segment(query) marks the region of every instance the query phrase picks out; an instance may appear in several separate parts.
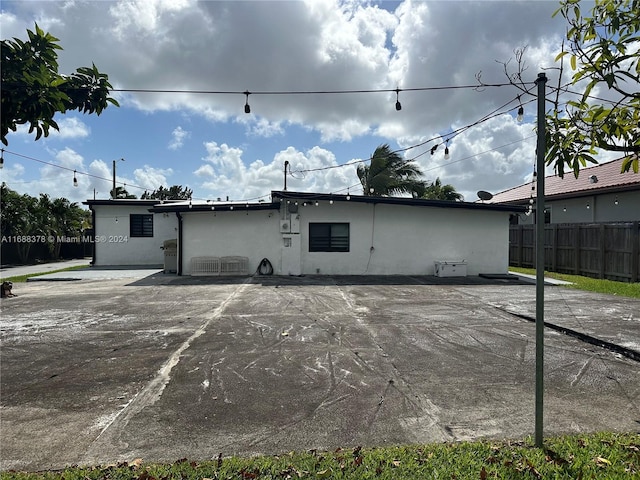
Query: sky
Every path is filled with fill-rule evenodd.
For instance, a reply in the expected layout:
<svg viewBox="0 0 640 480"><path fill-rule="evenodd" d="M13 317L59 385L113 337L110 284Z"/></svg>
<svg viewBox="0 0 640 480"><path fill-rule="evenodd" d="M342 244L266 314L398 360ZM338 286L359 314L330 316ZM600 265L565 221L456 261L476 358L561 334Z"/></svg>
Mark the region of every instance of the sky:
<svg viewBox="0 0 640 480"><path fill-rule="evenodd" d="M466 1L264 0L243 1L147 0L90 1L1 1L0 37L26 39L26 30L37 24L60 40L60 74L93 64L108 75L120 107L109 106L100 116L71 112L55 117L61 130L37 141L23 128L9 134L0 177L13 190L35 196L42 193L75 201L109 198L115 159L117 184L138 197L161 186L182 185L193 189L193 199L268 200L270 191L284 189L284 164L288 160L287 188L291 191L362 194L355 167L366 162L377 147L385 143L421 168L424 180L453 185L466 201L476 201L479 189L496 193L531 180L535 158L535 78L544 71L549 86L558 85L556 58L568 24L562 17L551 18L559 3L555 0ZM512 73L516 67L514 51L525 47L523 79L533 94L524 94L509 83L505 68ZM515 113L522 104L525 118L519 123ZM478 74L483 84L504 84L478 88ZM74 169L79 186L73 185ZM598 160L614 159L604 154Z"/></svg>

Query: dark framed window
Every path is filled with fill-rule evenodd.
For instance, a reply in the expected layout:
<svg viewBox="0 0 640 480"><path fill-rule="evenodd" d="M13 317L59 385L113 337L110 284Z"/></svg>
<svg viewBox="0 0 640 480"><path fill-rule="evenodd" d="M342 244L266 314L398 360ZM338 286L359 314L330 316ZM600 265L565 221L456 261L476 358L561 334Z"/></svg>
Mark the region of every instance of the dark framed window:
<svg viewBox="0 0 640 480"><path fill-rule="evenodd" d="M130 237L153 237L153 214L130 214Z"/></svg>
<svg viewBox="0 0 640 480"><path fill-rule="evenodd" d="M309 252L349 252L350 241L349 234L349 223L309 223Z"/></svg>

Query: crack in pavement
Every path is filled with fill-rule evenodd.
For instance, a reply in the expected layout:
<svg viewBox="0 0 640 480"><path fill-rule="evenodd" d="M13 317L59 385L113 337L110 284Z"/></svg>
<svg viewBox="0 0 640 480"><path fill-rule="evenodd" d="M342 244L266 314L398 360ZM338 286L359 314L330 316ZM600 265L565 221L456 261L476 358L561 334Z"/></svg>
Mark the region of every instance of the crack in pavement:
<svg viewBox="0 0 640 480"><path fill-rule="evenodd" d="M83 462L88 464L94 462L99 453L105 451L107 446L114 446L119 433L127 426L131 418L146 408L156 403L160 398L164 390L171 379L171 371L179 363L181 355L190 347L192 342L205 333L210 324L221 317L230 302L237 296L244 291L251 282L251 277L232 291L211 314L209 318L195 330L193 334L182 343L170 356L157 372L156 376L123 407L100 432L87 449L84 455Z"/></svg>

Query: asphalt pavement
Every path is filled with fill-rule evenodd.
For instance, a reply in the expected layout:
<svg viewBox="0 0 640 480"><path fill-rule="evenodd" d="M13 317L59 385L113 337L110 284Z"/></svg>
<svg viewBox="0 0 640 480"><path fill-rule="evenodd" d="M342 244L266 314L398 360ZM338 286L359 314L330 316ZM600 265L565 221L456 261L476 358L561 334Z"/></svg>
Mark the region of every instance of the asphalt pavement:
<svg viewBox="0 0 640 480"><path fill-rule="evenodd" d="M145 461L210 460L221 454L274 454L296 450L469 440L482 438L521 439L534 431L535 326L529 319L535 315L535 286L517 279L406 277L181 277L143 270L116 278L84 278L78 281L32 282L15 285L16 298L2 299L0 385L0 469L36 470L141 459ZM640 300L588 293L554 286L545 288L545 320L584 335L584 339L549 328L545 332L545 435L606 430L640 432L640 363L629 356L585 340L594 338L625 347L627 352L640 351Z"/></svg>

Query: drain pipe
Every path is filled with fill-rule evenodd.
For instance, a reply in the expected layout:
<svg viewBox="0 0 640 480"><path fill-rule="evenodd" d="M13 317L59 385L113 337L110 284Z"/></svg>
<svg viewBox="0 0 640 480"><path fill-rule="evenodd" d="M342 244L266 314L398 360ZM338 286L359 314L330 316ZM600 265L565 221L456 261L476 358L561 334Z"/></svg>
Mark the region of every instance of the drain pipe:
<svg viewBox="0 0 640 480"><path fill-rule="evenodd" d="M176 211L176 215L178 220L178 227L177 262L177 275L180 276L182 275L182 244L183 236L182 234L183 230L182 225L183 227L183 221L182 223L183 218L180 213Z"/></svg>

